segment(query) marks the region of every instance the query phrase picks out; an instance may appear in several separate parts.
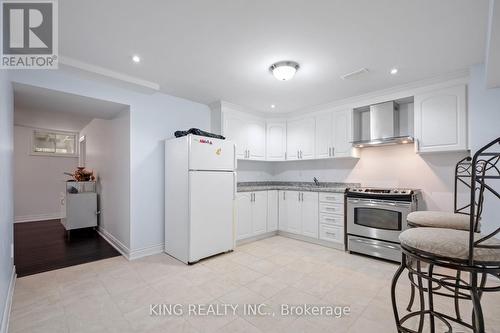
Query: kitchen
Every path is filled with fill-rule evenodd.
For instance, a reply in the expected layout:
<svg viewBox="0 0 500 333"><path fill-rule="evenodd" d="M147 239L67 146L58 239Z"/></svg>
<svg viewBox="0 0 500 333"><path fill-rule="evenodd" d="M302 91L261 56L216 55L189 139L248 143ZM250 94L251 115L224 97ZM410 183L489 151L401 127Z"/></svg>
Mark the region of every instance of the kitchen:
<svg viewBox="0 0 500 333"><path fill-rule="evenodd" d="M500 75L498 40L500 19L498 0L396 1L392 0L260 2L210 1L119 2L42 0L51 3L58 12L51 16L58 68L0 70L0 203L0 332L164 332L490 332L500 332L498 279L500 272L499 217ZM95 230L96 236L117 254L112 257L22 276L16 270L12 236L15 222L13 176L19 172L13 164L14 93L22 87L54 94L126 106L126 122L114 131L96 129L86 166L117 186L96 189L102 214ZM24 10L5 0L1 2L4 13ZM33 29L32 33L43 42L46 36ZM48 257L42 249L31 257ZM86 160L80 151L74 160ZM103 154L111 161L105 169ZM75 138L87 135L78 129Z"/></svg>

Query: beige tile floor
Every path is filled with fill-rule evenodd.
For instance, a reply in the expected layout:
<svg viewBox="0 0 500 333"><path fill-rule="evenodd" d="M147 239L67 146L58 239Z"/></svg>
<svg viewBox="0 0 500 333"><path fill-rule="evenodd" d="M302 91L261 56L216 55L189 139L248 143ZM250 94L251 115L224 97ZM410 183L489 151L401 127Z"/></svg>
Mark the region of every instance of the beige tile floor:
<svg viewBox="0 0 500 333"><path fill-rule="evenodd" d="M389 294L390 280L397 266L392 264L282 237L277 236L241 246L231 253L218 256L191 266L187 266L164 254L151 256L131 262L119 257L21 278L16 283L9 332L242 332L395 332ZM275 310L276 316L246 316L240 308L235 313L224 316L150 316L150 304L176 304L266 304L266 310ZM350 315L337 319L326 316L279 316L279 304L305 304L350 306ZM496 295L486 295L484 299L485 314L489 332L500 332L500 293ZM406 305L409 290L406 278L402 277L399 292L402 307ZM436 299L437 307L450 308L449 300Z"/></svg>

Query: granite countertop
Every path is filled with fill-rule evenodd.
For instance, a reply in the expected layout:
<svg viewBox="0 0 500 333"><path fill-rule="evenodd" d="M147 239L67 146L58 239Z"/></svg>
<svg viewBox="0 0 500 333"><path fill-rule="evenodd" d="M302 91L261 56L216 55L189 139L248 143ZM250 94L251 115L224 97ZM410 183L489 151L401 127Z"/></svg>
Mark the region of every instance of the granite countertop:
<svg viewBox="0 0 500 333"><path fill-rule="evenodd" d="M359 187L360 183L351 183L329 182L320 182L318 186L313 182L293 182L271 181L264 181L260 182L239 182L237 185L237 192L249 192L273 190L289 190L302 191L319 192L340 193L344 193L346 188L355 187Z"/></svg>

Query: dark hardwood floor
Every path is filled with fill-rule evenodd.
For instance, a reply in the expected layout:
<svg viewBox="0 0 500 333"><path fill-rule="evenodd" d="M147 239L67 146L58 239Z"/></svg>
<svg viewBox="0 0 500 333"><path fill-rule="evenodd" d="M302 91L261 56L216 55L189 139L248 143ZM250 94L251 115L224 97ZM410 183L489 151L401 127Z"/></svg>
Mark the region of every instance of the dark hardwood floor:
<svg viewBox="0 0 500 333"><path fill-rule="evenodd" d="M66 232L59 220L42 221L21 223L14 223L14 261L18 277L30 275L47 271L90 262L121 255L94 230L91 228L75 230L71 231L71 237L69 241L66 237Z"/></svg>

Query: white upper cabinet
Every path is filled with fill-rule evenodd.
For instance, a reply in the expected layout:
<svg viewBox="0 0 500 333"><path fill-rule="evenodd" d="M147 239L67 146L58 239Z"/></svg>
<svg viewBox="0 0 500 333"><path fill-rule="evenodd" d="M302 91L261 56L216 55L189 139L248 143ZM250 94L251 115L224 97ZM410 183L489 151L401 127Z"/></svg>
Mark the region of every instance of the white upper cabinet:
<svg viewBox="0 0 500 333"><path fill-rule="evenodd" d="M467 138L467 126L466 85L459 85L415 95L414 100L414 119L415 137L417 140L417 151L421 153L430 152L457 151L468 149Z"/></svg>
<svg viewBox="0 0 500 333"><path fill-rule="evenodd" d="M286 159L286 122L267 122L267 129L266 142L267 140L266 151L267 155L266 159L269 161L282 161Z"/></svg>
<svg viewBox="0 0 500 333"><path fill-rule="evenodd" d="M238 159L242 159L246 158L247 154L248 146L248 137L246 129L246 125L244 120L237 117L231 115L227 115L224 119L223 130L223 135L228 139L233 141L236 145L236 156Z"/></svg>
<svg viewBox="0 0 500 333"><path fill-rule="evenodd" d="M357 157L357 150L352 146L353 137L352 133L353 117L352 109L346 109L344 110L333 112L333 157Z"/></svg>
<svg viewBox="0 0 500 333"><path fill-rule="evenodd" d="M329 158L333 157L332 153L333 143L333 113L329 112L316 116L316 123L315 142L316 158L319 159L325 158Z"/></svg>
<svg viewBox="0 0 500 333"><path fill-rule="evenodd" d="M266 160L266 125L265 121L256 120L252 120L247 122L247 136L248 158L255 160Z"/></svg>
<svg viewBox="0 0 500 333"><path fill-rule="evenodd" d="M287 160L309 159L313 159L315 156L314 152L315 148L315 127L316 125L314 117L301 118L303 119L292 120L287 122Z"/></svg>
<svg viewBox="0 0 500 333"><path fill-rule="evenodd" d="M345 110L323 113L316 116L316 137L315 142L317 159L343 157L356 157L356 151L352 146L352 109L345 109Z"/></svg>
<svg viewBox="0 0 500 333"><path fill-rule="evenodd" d="M235 114L225 112L223 118L223 127L222 134L228 139L232 141L236 144L236 154L238 159L265 160L266 158L266 125L265 121L256 119L248 118Z"/></svg>

